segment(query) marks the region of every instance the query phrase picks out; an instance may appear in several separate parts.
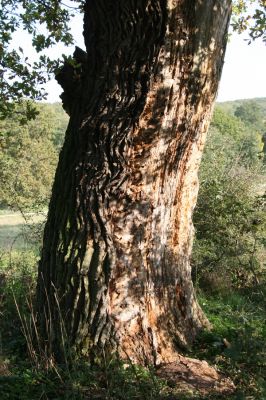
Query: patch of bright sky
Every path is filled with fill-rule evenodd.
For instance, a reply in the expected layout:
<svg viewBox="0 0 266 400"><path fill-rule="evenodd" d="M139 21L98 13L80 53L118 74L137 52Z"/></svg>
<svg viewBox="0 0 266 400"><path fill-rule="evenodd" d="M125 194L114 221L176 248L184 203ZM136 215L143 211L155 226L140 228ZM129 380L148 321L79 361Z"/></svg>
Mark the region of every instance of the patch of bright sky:
<svg viewBox="0 0 266 400"><path fill-rule="evenodd" d="M246 34L240 35L234 33L231 37L230 42L228 43L222 77L219 88L217 101L223 101L261 97L266 97L266 46L259 40L252 42L249 46L245 40ZM25 55L31 60L36 58L36 54L31 45L30 36L23 32L19 31L15 33L13 44L17 47L19 46L23 47ZM75 45L84 48L84 43L82 33L83 25L81 16L76 16L72 22L72 32L75 39ZM60 101L60 95L62 89L53 78L45 87L48 94L46 102L56 102ZM66 48L61 45L50 50L47 54L51 57L57 58L63 53L68 55L73 54L74 48L72 47Z"/></svg>
<svg viewBox="0 0 266 400"><path fill-rule="evenodd" d="M223 101L261 97L266 97L266 45L260 40L255 41L248 45L244 39L248 36L246 34L240 35L234 33L231 38L228 44L225 57L225 62L218 93L218 101Z"/></svg>

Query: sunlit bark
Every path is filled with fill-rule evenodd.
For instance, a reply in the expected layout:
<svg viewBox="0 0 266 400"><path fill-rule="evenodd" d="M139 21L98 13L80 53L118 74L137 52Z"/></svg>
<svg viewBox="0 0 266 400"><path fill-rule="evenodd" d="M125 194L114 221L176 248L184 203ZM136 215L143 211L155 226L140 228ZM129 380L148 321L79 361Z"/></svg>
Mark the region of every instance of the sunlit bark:
<svg viewBox="0 0 266 400"><path fill-rule="evenodd" d="M75 55L79 65L76 69L66 65L58 78L64 90L63 101L71 116L56 175L45 233L37 290L39 319L42 329L50 339L52 349L62 353L62 325L71 347L91 355L98 354L103 347L107 351L117 351L121 357L140 363L156 363L174 361L178 347L187 345L207 322L195 298L191 279L190 258L193 235L192 214L198 191L198 169L223 63L231 1L157 0L86 0L84 19L84 33L87 55L77 49Z"/></svg>

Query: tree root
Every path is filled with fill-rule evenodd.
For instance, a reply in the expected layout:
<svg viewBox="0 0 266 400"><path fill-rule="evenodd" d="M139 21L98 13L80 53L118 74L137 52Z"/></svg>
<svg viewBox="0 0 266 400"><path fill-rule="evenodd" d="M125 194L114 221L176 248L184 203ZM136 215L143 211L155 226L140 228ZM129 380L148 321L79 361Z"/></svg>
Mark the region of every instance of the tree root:
<svg viewBox="0 0 266 400"><path fill-rule="evenodd" d="M213 393L222 394L229 394L234 392L236 388L232 380L219 372L205 361L185 357L180 355L179 358L179 362L167 364L163 364L158 367L156 374L161 378L165 379L168 385L175 388L179 391L184 392L188 391L193 393L196 392L205 395Z"/></svg>

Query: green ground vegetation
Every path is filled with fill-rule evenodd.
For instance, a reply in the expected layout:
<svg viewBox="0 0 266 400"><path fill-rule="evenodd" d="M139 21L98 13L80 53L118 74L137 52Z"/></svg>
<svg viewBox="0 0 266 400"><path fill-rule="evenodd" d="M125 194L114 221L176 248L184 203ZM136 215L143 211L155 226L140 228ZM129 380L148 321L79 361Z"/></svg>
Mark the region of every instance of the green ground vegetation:
<svg viewBox="0 0 266 400"><path fill-rule="evenodd" d="M265 131L266 100L240 101L217 105L211 126L200 174L201 181L198 204L194 216L196 235L192 264L193 277L199 300L212 325L212 330L203 332L198 337L193 347L184 352L185 355L206 360L217 367L234 381L237 389L230 399L266 400L266 287L265 254L266 221L265 212L265 168L262 137ZM115 359L106 359L102 365L89 365L86 360L69 360L63 365L55 365L32 341L35 332L33 307L37 266L41 244L42 221L31 220L27 211L46 208L52 179L67 119L64 115L58 116L58 106L40 106L39 124L31 122L22 126L17 120L1 122L1 145L5 149L1 161L7 171L0 176L6 182L15 182L16 175L21 172L20 184L1 186L2 205L0 217L0 400L75 399L173 399L228 399L228 397L182 393L175 387L156 377L155 371L124 364ZM27 223L23 223L16 214L10 217L10 210L21 210ZM29 169L24 173L21 166L21 158L26 161L28 156L31 160L22 165ZM39 169L39 164L42 171L48 171L49 179L43 179ZM40 151L35 150L36 143L40 143Z"/></svg>

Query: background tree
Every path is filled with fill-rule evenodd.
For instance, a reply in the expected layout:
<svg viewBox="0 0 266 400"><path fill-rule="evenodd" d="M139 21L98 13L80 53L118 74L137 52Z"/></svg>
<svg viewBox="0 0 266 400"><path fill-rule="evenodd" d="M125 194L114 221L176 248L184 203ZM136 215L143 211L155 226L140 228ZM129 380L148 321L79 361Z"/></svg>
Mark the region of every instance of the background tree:
<svg viewBox="0 0 266 400"><path fill-rule="evenodd" d="M81 1L68 1L66 6L61 0L53 0L49 1L41 0L28 0L24 1L18 0L1 0L0 17L0 118L4 118L13 113L16 102L20 102L25 99L38 100L45 98L46 94L43 84L54 75L54 73L60 64L60 59L52 59L46 55L45 50L59 43L69 45L73 43L73 39L70 30L69 22L74 13L78 11L82 3ZM32 38L32 44L39 56L36 61L29 60L25 55L22 47L17 48L12 41L14 32L22 29L28 32ZM23 114L22 118L26 118L30 119L36 117L36 111L33 106L33 102L28 102L27 107L23 108Z"/></svg>
<svg viewBox="0 0 266 400"><path fill-rule="evenodd" d="M200 188L198 201L193 220L196 228L196 238L193 255L194 275L201 287L208 291L227 291L231 288L248 287L265 281L265 267L263 259L265 258L265 232L266 228L264 195L265 191L265 173L261 156L262 138L257 129L263 123L263 112L251 113L252 122L247 123L248 116L251 109L260 110L259 106L255 107L253 101L251 108L249 102L237 106L236 111L248 109L246 113L237 113L243 120L223 111L227 105L218 105L214 113L200 172Z"/></svg>
<svg viewBox="0 0 266 400"><path fill-rule="evenodd" d="M61 107L46 105L35 104L34 106L38 114L35 120L26 122L21 125L21 117L24 113L27 104L23 103L19 106L14 107L12 117L6 119L0 122L0 144L1 148L0 161L0 178L1 184L0 189L1 207L8 207L14 210L21 210L24 212L30 210L43 210L48 204L55 170L58 160L58 151L62 142L63 136L67 123L67 117Z"/></svg>

